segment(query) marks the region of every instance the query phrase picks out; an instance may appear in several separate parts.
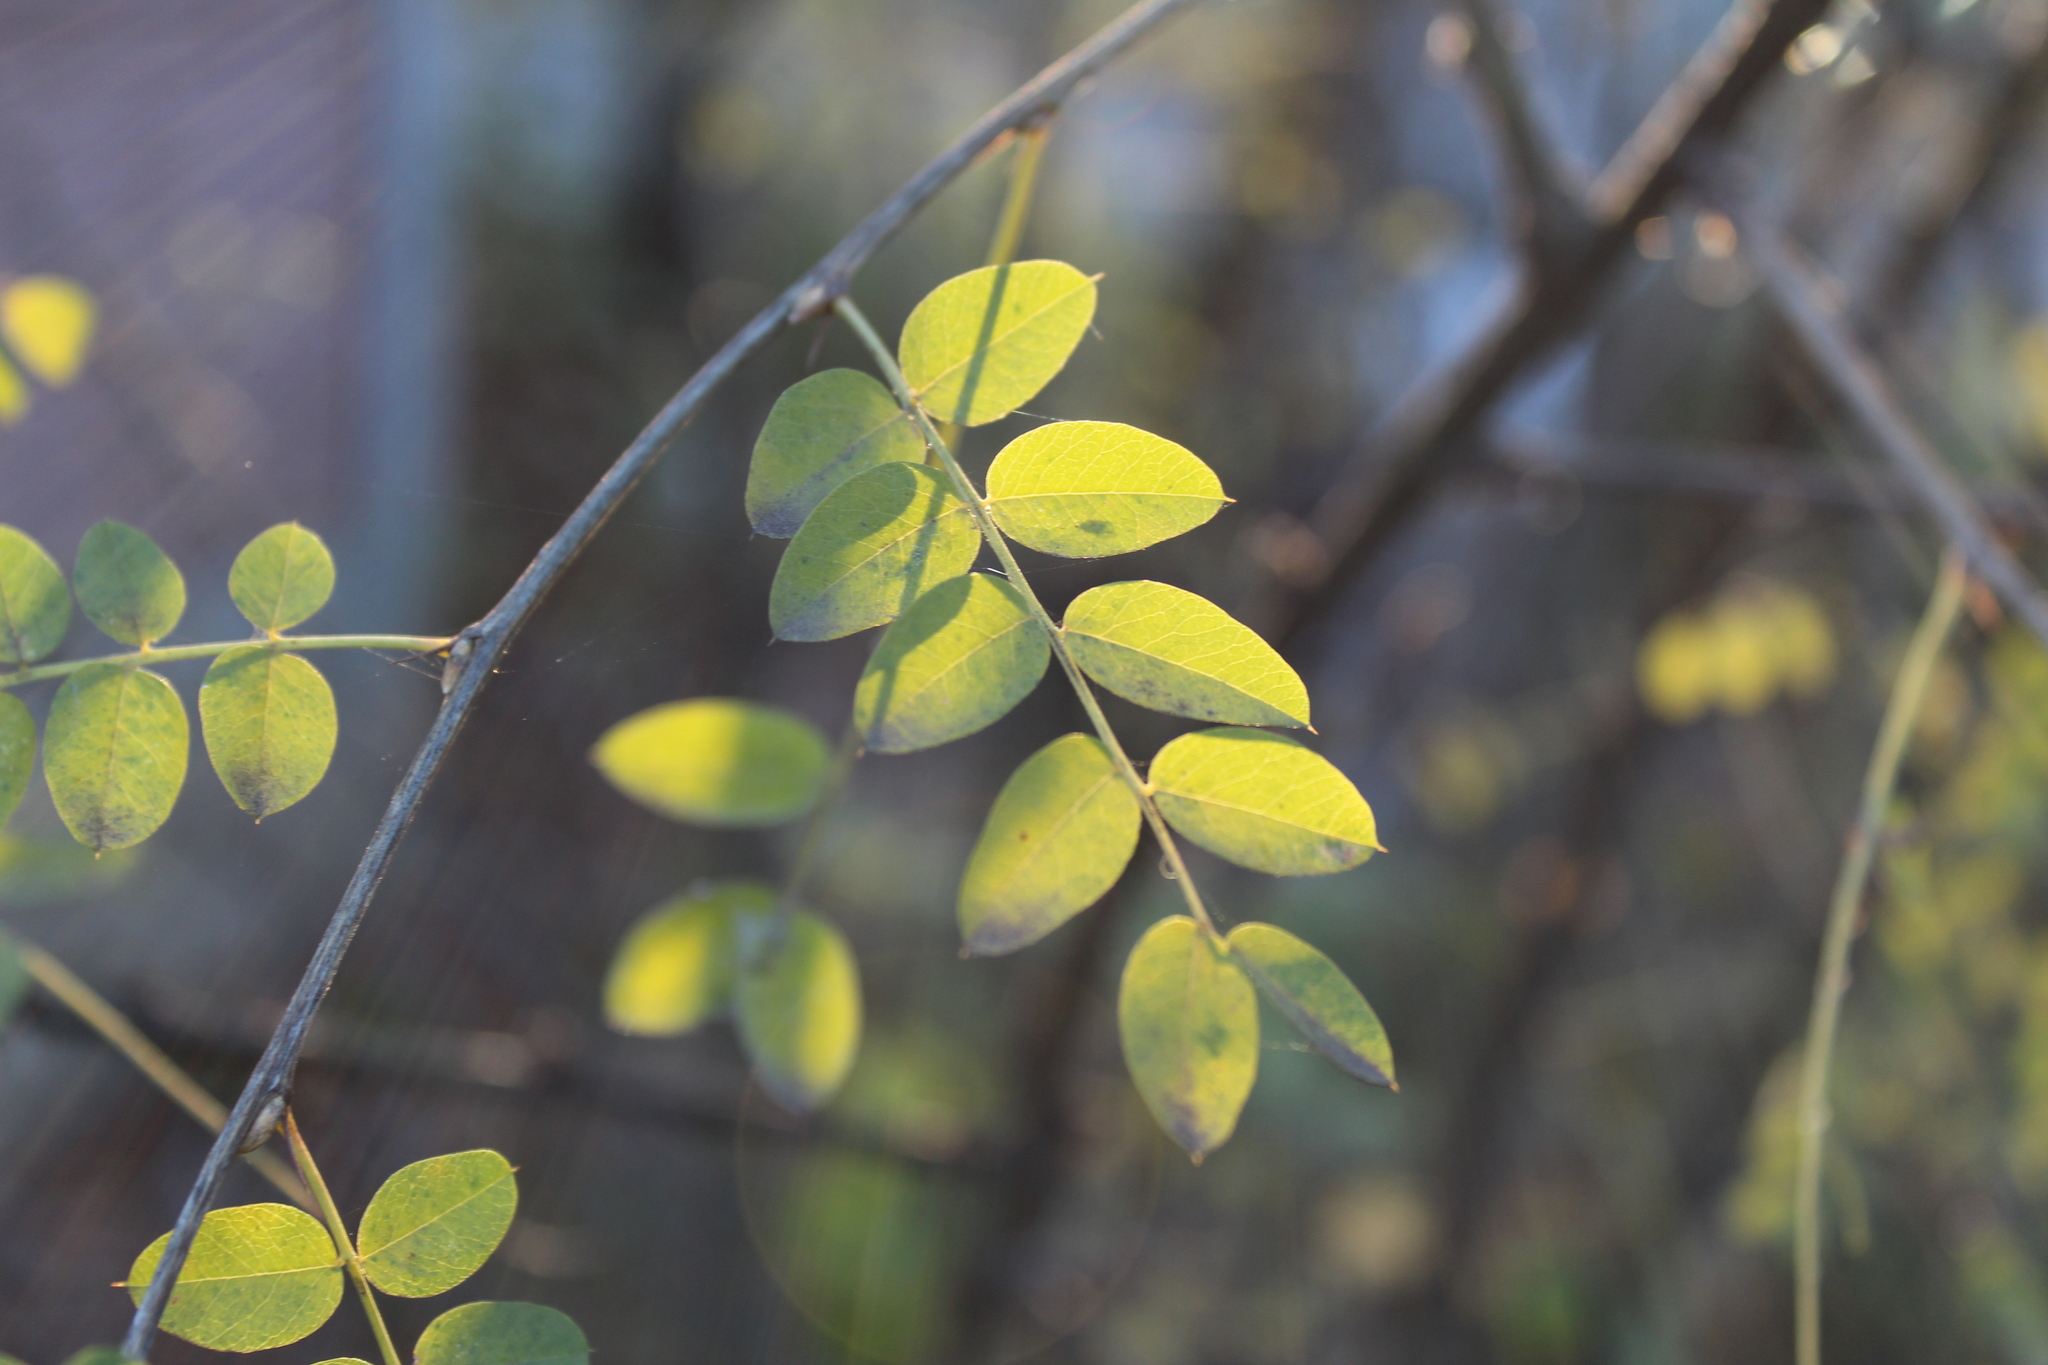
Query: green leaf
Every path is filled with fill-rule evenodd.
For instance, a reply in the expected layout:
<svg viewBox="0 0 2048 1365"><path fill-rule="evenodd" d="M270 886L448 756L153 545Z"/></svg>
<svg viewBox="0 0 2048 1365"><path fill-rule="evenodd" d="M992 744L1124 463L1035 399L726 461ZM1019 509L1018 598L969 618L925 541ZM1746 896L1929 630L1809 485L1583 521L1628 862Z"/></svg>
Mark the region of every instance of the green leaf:
<svg viewBox="0 0 2048 1365"><path fill-rule="evenodd" d="M703 698L654 706L616 724L604 733L592 750L593 761L618 790L660 814L689 823L736 828L770 827L802 815L816 798L829 761L827 743L812 724L780 708L727 698Z"/></svg>
<svg viewBox="0 0 2048 1365"><path fill-rule="evenodd" d="M25 998L30 988L32 979L15 941L4 929L0 929L0 1028L4 1028L7 1021Z"/></svg>
<svg viewBox="0 0 2048 1365"><path fill-rule="evenodd" d="M60 644L70 621L71 599L60 568L37 542L12 527L0 525L0 664L30 664L47 655Z"/></svg>
<svg viewBox="0 0 2048 1365"><path fill-rule="evenodd" d="M1063 261L1035 260L979 269L944 282L917 305L905 323L899 343L899 364L918 404L941 419L972 427L994 421L1031 399L1060 372L1092 320L1096 304L1096 283Z"/></svg>
<svg viewBox="0 0 2048 1365"><path fill-rule="evenodd" d="M967 573L980 549L981 535L966 505L957 498L943 475L921 465L891 462L859 474L828 494L796 533L779 565L770 590L770 622L777 638L798 641L827 641L893 620L934 585Z"/></svg>
<svg viewBox="0 0 2048 1365"><path fill-rule="evenodd" d="M318 535L295 522L273 526L252 540L238 555L229 573L229 593L241 613L259 630L274 633L305 621L323 608L331 596L336 579L332 556Z"/></svg>
<svg viewBox="0 0 2048 1365"><path fill-rule="evenodd" d="M730 1006L733 988L736 920L746 916L767 916L775 908L776 892L757 882L735 881L715 885L671 899L646 915L630 930L614 958L605 983L605 1013L612 1028L623 1033L646 1036L675 1036L689 1031Z"/></svg>
<svg viewBox="0 0 2048 1365"><path fill-rule="evenodd" d="M369 1365L369 1363L353 1357L343 1357L322 1362L318 1365Z"/></svg>
<svg viewBox="0 0 2048 1365"><path fill-rule="evenodd" d="M1226 942L1256 986L1311 1044L1346 1072L1368 1082L1398 1090L1390 1044L1380 1020L1357 988L1327 956L1298 938L1272 925L1244 922L1230 932Z"/></svg>
<svg viewBox="0 0 2048 1365"><path fill-rule="evenodd" d="M88 530L81 541L72 583L82 610L93 623L116 640L139 647L163 638L177 625L186 604L185 584L179 570L147 534L123 523L104 520Z"/></svg>
<svg viewBox="0 0 2048 1365"><path fill-rule="evenodd" d="M1031 615L1022 595L1003 578L977 572L950 580L928 591L885 631L855 689L854 722L866 748L881 753L903 753L938 746L980 730L1008 712L1033 690L1049 665L1050 647L1046 634Z"/></svg>
<svg viewBox="0 0 2048 1365"><path fill-rule="evenodd" d="M244 1353L295 1343L325 1324L339 1305L344 1274L334 1242L320 1222L299 1209L277 1204L259 1204L215 1210L203 1219L162 1321L164 1330L202 1347ZM134 1263L125 1285L139 1305L171 1234L166 1233L147 1247Z"/></svg>
<svg viewBox="0 0 2048 1365"><path fill-rule="evenodd" d="M1159 810L1176 830L1212 853L1249 868L1277 875L1316 875L1356 868L1378 850L1373 813L1351 782L1329 762L1290 738L1259 730L1220 728L1186 734L1169 743L1153 760L1149 775Z"/></svg>
<svg viewBox="0 0 2048 1365"><path fill-rule="evenodd" d="M356 1244L365 1273L376 1287L394 1295L419 1298L442 1293L465 1281L481 1267L504 1238L517 1208L517 1186L512 1166L496 1151L474 1150L427 1159L405 1166L388 1178L373 1197L362 1218Z"/></svg>
<svg viewBox="0 0 2048 1365"><path fill-rule="evenodd" d="M922 463L926 452L922 437L910 417L880 382L861 371L839 368L812 375L789 388L776 400L753 450L744 502L755 531L776 538L790 538L828 493L864 470L889 462Z"/></svg>
<svg viewBox="0 0 2048 1365"><path fill-rule="evenodd" d="M147 838L168 818L184 782L189 750L189 726L182 704L168 682L147 671L96 662L70 675L56 694L48 715L44 753L44 774L60 816L78 841L98 852L127 847Z"/></svg>
<svg viewBox="0 0 2048 1365"><path fill-rule="evenodd" d="M857 1054L862 1022L861 990L857 963L843 935L831 924L809 913L798 913L790 919L786 936L779 946L763 949L760 967L741 967L734 996L739 1033L763 1090L786 1108L803 1113L824 1104L843 1082ZM742 959L756 951L753 936L770 931L771 922L750 918L739 925Z"/></svg>
<svg viewBox="0 0 2048 1365"><path fill-rule="evenodd" d="M415 1349L415 1365L588 1365L590 1350L584 1334L566 1314L541 1305L511 1302L478 1302L455 1308L435 1319L420 1336Z"/></svg>
<svg viewBox="0 0 2048 1365"><path fill-rule="evenodd" d="M222 653L209 668L198 697L205 745L216 773L236 804L259 820L292 805L309 793L323 777L337 743L337 722L333 692L320 672L302 657L259 646L246 646Z"/></svg>
<svg viewBox="0 0 2048 1365"><path fill-rule="evenodd" d="M1260 1045L1256 995L1243 973L1192 919L1173 915L1154 924L1139 940L1126 963L1119 992L1118 1015L1124 1055L1133 1080L1157 1121L1196 1161L1228 1140L1255 1080Z"/></svg>
<svg viewBox="0 0 2048 1365"><path fill-rule="evenodd" d="M36 729L33 718L25 705L10 693L0 693L0 825L5 825L25 794L33 769L36 747Z"/></svg>
<svg viewBox="0 0 2048 1365"><path fill-rule="evenodd" d="M1037 941L1101 898L1117 881L1135 850L1141 819L1141 807L1100 741L1091 735L1068 734L1041 749L1020 766L1000 791L968 862L958 900L958 919L966 953L979 956L1008 953Z"/></svg>
<svg viewBox="0 0 2048 1365"><path fill-rule="evenodd" d="M1104 585L1085 592L1069 605L1061 627L1069 648L1085 673L1116 695L1152 709L1196 719L1245 725L1308 726L1310 710L1307 690L1294 670L1257 634L1202 597L1165 584L1139 581Z"/></svg>
<svg viewBox="0 0 2048 1365"><path fill-rule="evenodd" d="M1011 442L997 456L987 475L987 494L993 518L1010 538L1041 552L1071 558L1101 557L1138 550L1203 525L1229 502L1216 475L1205 463L1178 445L1134 427L1109 421L1048 422Z"/></svg>
<svg viewBox="0 0 2048 1365"><path fill-rule="evenodd" d="M102 1345L84 1347L65 1360L64 1365L134 1365L117 1347Z"/></svg>

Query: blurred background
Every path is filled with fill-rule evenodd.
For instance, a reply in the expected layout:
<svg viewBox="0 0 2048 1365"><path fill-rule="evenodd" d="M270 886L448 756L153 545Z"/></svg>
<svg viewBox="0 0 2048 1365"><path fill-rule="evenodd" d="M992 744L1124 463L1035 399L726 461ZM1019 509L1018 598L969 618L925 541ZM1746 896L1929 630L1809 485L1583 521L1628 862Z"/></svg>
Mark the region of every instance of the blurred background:
<svg viewBox="0 0 2048 1365"><path fill-rule="evenodd" d="M1427 458L1428 496L1333 576L1325 494L1388 448L1387 426L1512 311L1546 217L1523 189L1484 71L1518 70L1534 134L1568 185L1598 173L1723 20L1722 0L1546 0L1440 9L1425 0L1221 0L1195 7L1081 91L1056 121L1023 250L1104 274L1095 332L1031 410L966 439L969 468L1044 417L1130 421L1190 447L1239 501L1201 531L1126 561L1034 561L1050 608L1101 582L1147 576L1192 587L1280 637L1315 698L1318 743L1374 804L1387 853L1351 874L1280 883L1191 854L1224 919L1271 919L1335 956L1381 1012L1402 1070L1399 1095L1358 1085L1272 1027L1238 1135L1198 1170L1158 1135L1122 1071L1113 1005L1124 949L1177 899L1145 851L1106 903L1014 958L959 961L952 894L983 812L1016 762L1081 719L1056 685L960 745L860 763L816 900L856 943L870 1017L855 1077L825 1115L799 1123L752 1091L728 1030L657 1042L608 1035L597 1006L605 966L627 925L696 878L778 874L791 840L670 825L604 786L586 752L607 724L660 700L730 693L784 704L837 732L866 643L767 647L766 592L781 546L749 536L740 501L747 453L775 394L817 366L865 363L844 329L789 332L717 395L515 644L401 852L315 1031L296 1106L346 1209L404 1161L491 1145L520 1167L520 1220L466 1297L530 1298L571 1312L604 1362L1744 1362L1790 1360L1791 1091L1828 891L1891 675L1932 580L1941 543L1785 337L1731 220L1681 188L1571 302L1569 325ZM184 640L238 635L223 579L235 550L268 524L296 517L335 548L342 586L317 629L445 634L480 616L664 398L726 338L979 112L1117 13L1115 0L10 0L0 8L0 274L71 278L97 302L97 339L75 383L24 382L0 425L0 514L68 564L85 527L114 516L155 534L192 584ZM1856 1361L2048 1361L2048 656L1976 593L1916 731L1854 964L1826 1171L1829 1351ZM1728 139L1740 179L1806 244L1944 455L2015 538L2048 525L2048 195L2040 133L2048 0L1838 0L1770 61ZM433 677L369 655L334 655L343 745L315 795L253 830L197 760L179 811L149 844L95 861L69 844L40 785L0 839L0 924L64 958L220 1096L237 1092L439 697ZM47 997L30 994L0 1035L0 1349L42 1365L124 1329L128 1263L173 1218L208 1138ZM981 262L1005 181L1002 153L965 175L860 274L854 294L887 334L933 284ZM373 1352L349 1310L279 1363ZM1185 726L1110 702L1137 754ZM402 1341L448 1303L393 1305ZM80 620L66 653L107 646ZM239 1170L227 1199L271 1197Z"/></svg>

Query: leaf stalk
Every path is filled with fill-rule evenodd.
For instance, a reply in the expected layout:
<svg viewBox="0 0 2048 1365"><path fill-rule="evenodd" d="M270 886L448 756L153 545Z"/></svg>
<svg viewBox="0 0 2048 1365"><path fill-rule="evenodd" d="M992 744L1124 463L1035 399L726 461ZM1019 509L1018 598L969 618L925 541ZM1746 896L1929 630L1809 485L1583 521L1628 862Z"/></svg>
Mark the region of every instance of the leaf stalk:
<svg viewBox="0 0 2048 1365"><path fill-rule="evenodd" d="M419 654L437 654L450 648L457 638L381 635L294 636L271 634L237 640L144 649L117 654L38 665L0 674L0 691L74 673L92 665L143 666L214 657L242 647L254 647L274 651L296 651L342 649L396 650Z"/></svg>
<svg viewBox="0 0 2048 1365"><path fill-rule="evenodd" d="M285 1118L285 1129L293 1156L301 1174L314 1193L330 1235L359 1296L379 1346L385 1365L403 1365L382 1315L360 1258L334 1200L303 1138L292 1112L288 1107Z"/></svg>

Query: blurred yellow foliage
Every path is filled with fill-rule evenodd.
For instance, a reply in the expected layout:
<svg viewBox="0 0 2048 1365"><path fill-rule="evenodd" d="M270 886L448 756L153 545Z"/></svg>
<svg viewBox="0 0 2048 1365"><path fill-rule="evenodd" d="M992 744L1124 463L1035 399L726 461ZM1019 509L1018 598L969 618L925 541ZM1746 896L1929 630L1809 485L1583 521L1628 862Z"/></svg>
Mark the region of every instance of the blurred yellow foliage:
<svg viewBox="0 0 2048 1365"><path fill-rule="evenodd" d="M1745 576L1728 585L1704 608L1675 611L1662 618L1645 637L1637 656L1637 687L1651 713L1672 724L1687 724L1717 707L1734 716L1754 715L1780 694L1802 699L1819 695L1833 682L1837 647L1825 614L1811 594L1792 585Z"/></svg>
<svg viewBox="0 0 2048 1365"><path fill-rule="evenodd" d="M2013 377L2022 417L2038 450L2048 450L2048 319L2038 319L2020 330L2013 344L2012 361Z"/></svg>
<svg viewBox="0 0 2048 1365"><path fill-rule="evenodd" d="M21 369L55 388L73 382L83 365L97 324L97 308L91 293L73 281L49 274L18 278L0 290L0 334L15 364L0 356L0 424L13 424L26 414L33 400Z"/></svg>

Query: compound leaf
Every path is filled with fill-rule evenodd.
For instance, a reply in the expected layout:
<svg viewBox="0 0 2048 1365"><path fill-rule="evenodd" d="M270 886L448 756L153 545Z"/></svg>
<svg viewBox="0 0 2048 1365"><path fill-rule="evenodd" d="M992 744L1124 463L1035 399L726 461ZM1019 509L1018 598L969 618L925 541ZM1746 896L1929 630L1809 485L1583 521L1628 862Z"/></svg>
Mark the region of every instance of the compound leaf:
<svg viewBox="0 0 2048 1365"><path fill-rule="evenodd" d="M334 1242L320 1222L299 1209L275 1203L214 1210L203 1219L162 1321L163 1329L195 1344L217 1350L247 1352L291 1344L312 1333L332 1316L342 1293L343 1270ZM145 1249L132 1266L126 1286L139 1305L171 1234L166 1233Z"/></svg>
<svg viewBox="0 0 2048 1365"><path fill-rule="evenodd" d="M824 737L808 722L780 708L729 698L703 698L655 706L611 726L592 749L592 760L617 789L656 812L683 822L738 828L773 826L801 815L815 799L830 758Z"/></svg>
<svg viewBox="0 0 2048 1365"><path fill-rule="evenodd" d="M70 621L71 597L60 568L36 541L10 526L0 526L0 664L30 664L52 652L61 642Z"/></svg>
<svg viewBox="0 0 2048 1365"><path fill-rule="evenodd" d="M1047 423L1014 440L998 454L987 475L987 495L994 520L1010 538L1044 553L1073 558L1099 557L1135 551L1206 524L1228 501L1214 472L1196 456L1172 442L1122 423L1091 421Z"/></svg>
<svg viewBox="0 0 2048 1365"><path fill-rule="evenodd" d="M970 427L995 421L1031 399L1062 369L1092 319L1097 299L1094 281L1063 261L1035 260L983 268L947 280L924 298L907 319L899 342L899 363L914 397L924 409L942 419Z"/></svg>
<svg viewBox="0 0 2048 1365"><path fill-rule="evenodd" d="M1184 735L1169 743L1152 761L1149 776L1160 812L1183 835L1217 855L1251 869L1279 875L1319 875L1357 867L1378 850L1373 813L1353 784L1326 760L1290 738L1258 730L1219 727Z"/></svg>
<svg viewBox="0 0 2048 1365"><path fill-rule="evenodd" d="M36 748L36 729L33 718L25 705L10 693L0 693L0 825L4 825L17 807L26 791L32 773Z"/></svg>
<svg viewBox="0 0 2048 1365"><path fill-rule="evenodd" d="M1244 922L1230 932L1226 942L1256 986L1311 1044L1346 1072L1364 1081L1396 1089L1392 1052L1383 1026L1362 993L1324 953L1273 925Z"/></svg>
<svg viewBox="0 0 2048 1365"><path fill-rule="evenodd" d="M1009 953L1037 941L1101 898L1115 884L1135 850L1141 818L1140 804L1117 772L1106 748L1093 736L1071 733L1052 742L1027 759L1003 785L969 860L959 892L958 919L966 952L981 956Z"/></svg>
<svg viewBox="0 0 2048 1365"><path fill-rule="evenodd" d="M82 365L95 327L96 308L92 295L77 283L59 276L35 275L16 280L0 296L0 332L4 332L8 346L31 372L53 387L64 387L74 380Z"/></svg>
<svg viewBox="0 0 2048 1365"><path fill-rule="evenodd" d="M893 620L935 584L966 574L980 549L981 535L966 505L957 498L943 475L921 465L893 461L860 473L828 494L798 530L780 562L771 587L770 623L779 640L826 641Z"/></svg>
<svg viewBox="0 0 2048 1365"><path fill-rule="evenodd" d="M331 596L335 581L335 566L331 555L320 536L295 522L275 525L254 538L238 555L229 572L229 592L237 608L258 630L274 633L304 622L323 608Z"/></svg>
<svg viewBox="0 0 2048 1365"><path fill-rule="evenodd" d="M3 1029L8 1019L26 996L31 983L29 971L14 940L4 929L0 929L0 1029Z"/></svg>
<svg viewBox="0 0 2048 1365"><path fill-rule="evenodd" d="M48 715L44 754L44 774L60 817L78 841L98 852L127 847L148 837L169 817L186 775L190 729L181 702L168 682L151 672L95 662L70 675L55 696Z"/></svg>
<svg viewBox="0 0 2048 1365"><path fill-rule="evenodd" d="M590 1351L587 1340L574 1321L560 1311L540 1305L515 1302L481 1302L462 1305L436 1318L419 1337L414 1354L415 1365L588 1365Z"/></svg>
<svg viewBox="0 0 2048 1365"><path fill-rule="evenodd" d="M92 526L82 539L73 576L73 587L82 610L97 627L118 641L140 647L165 637L176 625L186 605L185 585L180 571L148 535L131 526L109 520Z"/></svg>
<svg viewBox="0 0 2048 1365"><path fill-rule="evenodd" d="M864 372L840 368L809 376L784 392L773 406L752 453L744 501L752 527L760 534L788 539L827 495L850 478L876 465L893 462L922 463L925 453L923 439L908 414L881 383Z"/></svg>
<svg viewBox="0 0 2048 1365"><path fill-rule="evenodd" d="M1068 607L1062 626L1070 650L1084 671L1110 691L1132 702L1174 715L1242 725L1306 726L1309 722L1308 692L1295 671L1258 635L1203 598L1178 588L1153 581L1106 584L1085 592Z"/></svg>
<svg viewBox="0 0 2048 1365"><path fill-rule="evenodd" d="M769 931L770 921L750 917L740 925L739 948L743 960L734 991L738 1031L762 1088L779 1103L798 1113L818 1108L836 1092L854 1062L862 1026L862 1002L858 967L846 939L832 924L806 912L791 916L783 942L770 948L753 942L755 935ZM745 963L759 946L761 960L756 967Z"/></svg>
<svg viewBox="0 0 2048 1365"><path fill-rule="evenodd" d="M1002 578L978 572L951 579L925 593L885 631L856 687L853 721L867 748L882 753L903 753L936 746L978 731L1006 714L1036 686L1050 662L1050 643L1019 592Z"/></svg>
<svg viewBox="0 0 2048 1365"><path fill-rule="evenodd" d="M476 1272L499 1245L510 1226L517 1206L517 1187L513 1169L503 1156L491 1150L472 1150L411 1163L391 1175L374 1195L361 1220L356 1245L368 1279L385 1292L404 1297L426 1297L452 1289Z"/></svg>
<svg viewBox="0 0 2048 1365"><path fill-rule="evenodd" d="M203 736L213 768L236 804L258 820L288 807L307 795L323 778L337 743L337 718L332 689L316 667L299 656L259 646L245 646L222 653L209 668L198 697Z"/></svg>
<svg viewBox="0 0 2048 1365"><path fill-rule="evenodd" d="M673 898L647 914L629 932L613 960L605 984L605 1012L610 1026L621 1033L646 1036L675 1036L691 1030L730 1005L733 987L736 921L745 916L766 916L775 908L776 892L761 883L740 881L716 885Z"/></svg>
<svg viewBox="0 0 2048 1365"><path fill-rule="evenodd" d="M1173 915L1154 924L1139 940L1126 963L1119 992L1118 1013L1123 1052L1133 1080L1157 1121L1197 1162L1228 1139L1255 1080L1260 1042L1256 995L1243 973L1192 919Z"/></svg>

